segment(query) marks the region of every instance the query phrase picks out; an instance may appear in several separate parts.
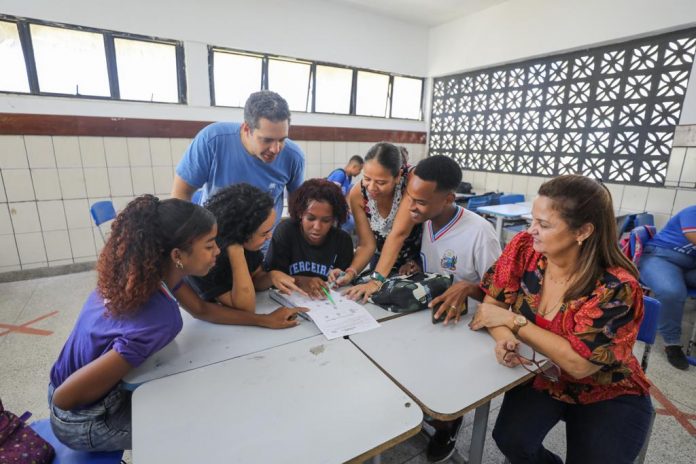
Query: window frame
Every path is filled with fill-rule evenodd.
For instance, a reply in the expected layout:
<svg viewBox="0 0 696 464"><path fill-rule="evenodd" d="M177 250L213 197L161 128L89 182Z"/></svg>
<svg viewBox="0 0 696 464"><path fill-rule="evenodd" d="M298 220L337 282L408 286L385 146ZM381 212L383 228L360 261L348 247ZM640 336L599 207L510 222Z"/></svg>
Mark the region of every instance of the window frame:
<svg viewBox="0 0 696 464"><path fill-rule="evenodd" d="M271 59L306 63L310 65L310 72L307 85L309 86L308 98L311 98L310 111L294 111L309 114L321 114L339 116L354 116L366 118L403 120L408 121L423 121L425 112L423 107L425 92L425 82L427 78L403 74L387 72L368 68L358 67L329 62L280 55L225 47L212 45L208 45L208 70L211 106L226 108L241 108L215 104L214 59L214 51L243 55L250 55L262 57L262 67L261 90L268 90L268 63ZM325 66L352 70L352 77L350 93L349 113L332 113L316 111L316 66ZM386 105L388 109L387 117L356 114L357 98L357 75L361 71L389 76L389 80ZM418 119L410 118L392 118L392 100L393 84L395 76L419 80L421 84L419 115Z"/></svg>
<svg viewBox="0 0 696 464"><path fill-rule="evenodd" d="M0 21L16 23L22 48L29 85L29 93L12 91L0 90L0 94L28 95L98 100L106 100L145 103L168 104L187 104L185 62L183 42L175 40L90 27L19 17L10 15L0 14ZM103 41L110 96L104 96L60 93L41 91L39 87L38 76L30 27L32 25L52 27L70 30L100 34ZM120 95L118 72L114 42L116 38L175 46L177 88L177 102L168 102L122 99Z"/></svg>

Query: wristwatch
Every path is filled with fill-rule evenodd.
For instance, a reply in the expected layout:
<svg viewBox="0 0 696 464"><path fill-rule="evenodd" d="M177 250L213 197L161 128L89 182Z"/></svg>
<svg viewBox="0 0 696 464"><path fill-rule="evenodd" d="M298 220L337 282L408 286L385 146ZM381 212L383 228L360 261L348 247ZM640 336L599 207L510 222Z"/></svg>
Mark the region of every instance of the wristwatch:
<svg viewBox="0 0 696 464"><path fill-rule="evenodd" d="M370 279L375 280L381 283L384 283L386 279L385 278L383 275L378 272L375 271L370 274Z"/></svg>
<svg viewBox="0 0 696 464"><path fill-rule="evenodd" d="M513 319L513 326L511 330L514 335L516 336L521 328L526 325L527 325L528 321L526 317L522 315L515 315Z"/></svg>

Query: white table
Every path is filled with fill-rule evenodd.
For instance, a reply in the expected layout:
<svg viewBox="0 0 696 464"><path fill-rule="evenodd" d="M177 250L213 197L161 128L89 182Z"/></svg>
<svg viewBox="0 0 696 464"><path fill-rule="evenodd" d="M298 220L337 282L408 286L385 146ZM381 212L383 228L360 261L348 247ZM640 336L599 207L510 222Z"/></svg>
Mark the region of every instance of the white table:
<svg viewBox="0 0 696 464"><path fill-rule="evenodd" d="M123 380L127 388L132 389L145 382L223 361L300 340L320 334L319 330L313 322L300 319L300 325L292 328L275 330L255 326L221 325L195 319L186 311L181 309L183 324L182 330L172 342L146 360L143 364L126 375ZM267 314L278 308L278 304L270 299L268 291L257 293L257 312ZM369 304L365 307L378 321L394 317L394 313L389 312L373 304Z"/></svg>
<svg viewBox="0 0 696 464"><path fill-rule="evenodd" d="M532 375L520 366L511 369L497 363L494 354L494 340L484 331L473 332L467 327L473 311L463 317L456 326L432 325L430 312L423 311L385 322L380 329L350 336L351 341L367 355L413 398L428 415L440 420L452 420L476 408L469 459L469 464L477 464L481 462L489 409L491 399L521 383Z"/></svg>
<svg viewBox="0 0 696 464"><path fill-rule="evenodd" d="M327 340L322 335L147 383L136 390L133 397L133 461L139 464L158 463L322 463L361 462L418 433L423 416L419 407L346 339Z"/></svg>
<svg viewBox="0 0 696 464"><path fill-rule="evenodd" d="M501 205L483 206L478 208L476 212L492 215L496 218L496 230L499 240L502 240L503 226L503 221L506 219L515 219L520 218L527 214L531 214L532 202L520 202L522 203L505 204Z"/></svg>

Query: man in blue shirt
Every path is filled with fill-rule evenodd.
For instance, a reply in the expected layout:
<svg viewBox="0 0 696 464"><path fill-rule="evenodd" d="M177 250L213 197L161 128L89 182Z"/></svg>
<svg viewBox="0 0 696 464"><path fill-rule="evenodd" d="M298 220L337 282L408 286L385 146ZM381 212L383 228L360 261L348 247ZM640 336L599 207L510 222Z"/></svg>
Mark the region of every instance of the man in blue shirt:
<svg viewBox="0 0 696 464"><path fill-rule="evenodd" d="M269 90L252 93L244 106L244 123L217 122L205 127L195 137L177 167L171 196L189 201L196 190L202 188L202 195L199 201L201 205L218 190L232 184L244 182L255 186L271 195L277 215L276 223L280 220L283 210L284 189L291 193L303 183L305 162L304 154L297 144L288 139L290 120L290 112L286 101L276 93Z"/></svg>
<svg viewBox="0 0 696 464"><path fill-rule="evenodd" d="M681 345L681 326L684 306L687 295L687 288L696 288L696 205L692 205L680 211L671 218L663 229L645 244L644 250L639 262L641 281L652 289L656 298L662 303L658 328L664 340L667 358L671 365L679 369L686 370L689 364Z"/></svg>
<svg viewBox="0 0 696 464"><path fill-rule="evenodd" d="M336 169L327 176L327 180L332 181L340 187L344 196L348 195L349 192L352 185L352 178L359 175L363 167L364 163L363 158L358 155L354 155L350 159L347 165L343 168Z"/></svg>

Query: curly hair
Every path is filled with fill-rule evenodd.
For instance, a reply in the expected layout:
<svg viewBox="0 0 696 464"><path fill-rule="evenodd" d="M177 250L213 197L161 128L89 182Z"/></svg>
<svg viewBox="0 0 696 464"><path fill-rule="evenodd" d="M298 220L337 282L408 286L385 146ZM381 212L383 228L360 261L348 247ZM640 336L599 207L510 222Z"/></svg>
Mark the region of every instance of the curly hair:
<svg viewBox="0 0 696 464"><path fill-rule="evenodd" d="M215 223L215 219L213 215L200 206L178 199L170 199L162 201L151 195L142 195L129 203L113 222L109 238L101 252L97 264L98 279L97 284L98 293L106 300L107 314L118 317L130 315L146 302L158 288L168 263L171 251L176 248L189 252L194 241L211 230Z"/></svg>
<svg viewBox="0 0 696 464"><path fill-rule="evenodd" d="M333 215L339 226L346 222L348 214L348 206L340 188L332 182L325 179L316 178L305 181L296 191L291 194L288 206L290 216L295 222L300 222L303 215L306 211L311 201L322 201L327 203L332 206Z"/></svg>
<svg viewBox="0 0 696 464"><path fill-rule="evenodd" d="M217 219L218 227L217 243L221 250L225 250L230 244L242 244L248 241L254 233L269 216L273 207L273 200L268 194L253 186L246 183L240 183L223 188L213 195L204 205Z"/></svg>

